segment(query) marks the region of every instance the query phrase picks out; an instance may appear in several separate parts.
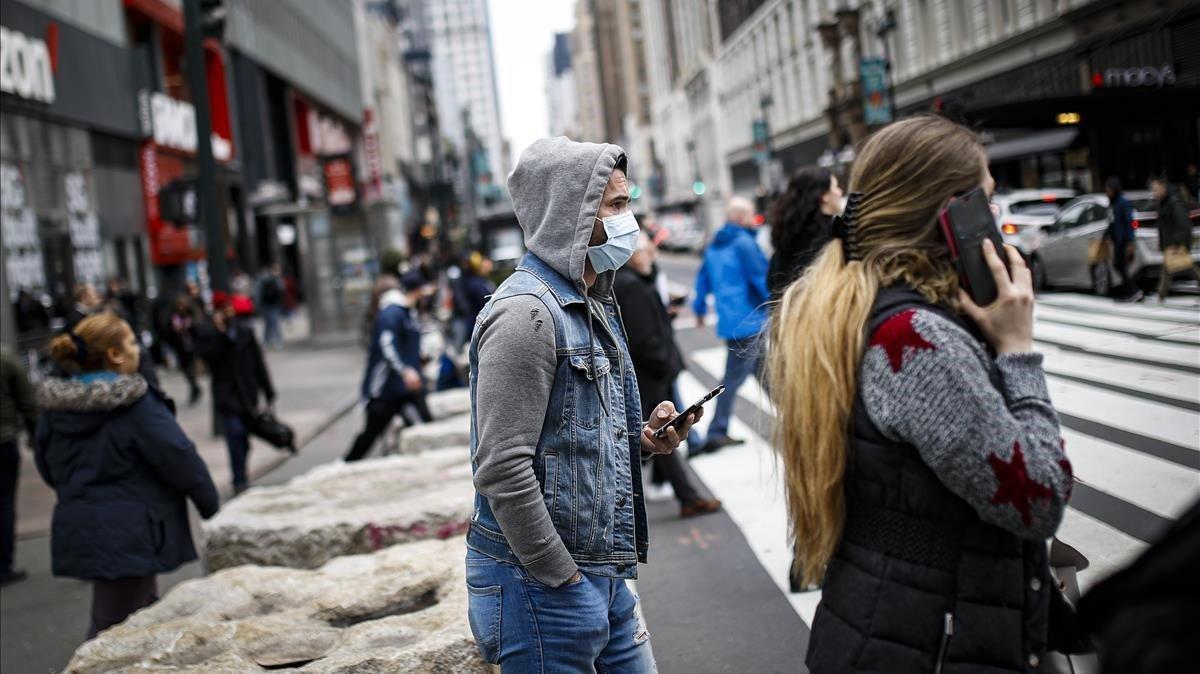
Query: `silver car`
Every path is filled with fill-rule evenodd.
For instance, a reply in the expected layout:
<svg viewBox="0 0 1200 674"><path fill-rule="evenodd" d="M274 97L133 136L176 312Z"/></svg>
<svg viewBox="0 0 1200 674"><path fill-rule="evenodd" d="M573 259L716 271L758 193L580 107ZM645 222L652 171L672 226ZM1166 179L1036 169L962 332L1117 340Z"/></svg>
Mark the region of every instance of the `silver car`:
<svg viewBox="0 0 1200 674"><path fill-rule="evenodd" d="M1110 262L1088 264L1089 250L1092 241L1102 238L1109 225L1109 200L1105 194L1089 194L1078 197L1065 205L1052 224L1044 228L1031 239L1028 257L1037 289L1049 286L1087 288L1100 295L1108 294L1112 288L1114 273ZM1156 201L1149 191L1127 191L1123 194L1132 203L1134 212L1135 248L1129 270L1135 281L1143 285L1157 277L1161 271L1162 255L1158 243ZM1192 258L1200 262L1200 228L1194 228ZM1198 212L1192 210L1191 219L1196 224Z"/></svg>
<svg viewBox="0 0 1200 674"><path fill-rule="evenodd" d="M992 204L998 208L997 220L1005 243L1014 246L1028 259L1032 251L1032 245L1042 229L1053 223L1056 216L1063 206L1076 196L1076 190L1057 188L1044 188L1042 189L1027 189L995 194L992 199Z"/></svg>

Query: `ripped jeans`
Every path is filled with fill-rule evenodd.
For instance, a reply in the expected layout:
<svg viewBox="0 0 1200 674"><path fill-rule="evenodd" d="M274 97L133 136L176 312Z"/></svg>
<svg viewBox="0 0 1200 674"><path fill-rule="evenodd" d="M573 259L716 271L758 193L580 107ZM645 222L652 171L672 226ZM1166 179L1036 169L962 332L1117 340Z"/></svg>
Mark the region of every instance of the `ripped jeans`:
<svg viewBox="0 0 1200 674"><path fill-rule="evenodd" d="M496 560L468 548L466 563L470 626L480 652L488 662L500 665L502 672L550 674L583 672L645 674L657 671L638 597L631 591L625 580L585 574L582 580L556 588L543 585L520 566Z"/></svg>

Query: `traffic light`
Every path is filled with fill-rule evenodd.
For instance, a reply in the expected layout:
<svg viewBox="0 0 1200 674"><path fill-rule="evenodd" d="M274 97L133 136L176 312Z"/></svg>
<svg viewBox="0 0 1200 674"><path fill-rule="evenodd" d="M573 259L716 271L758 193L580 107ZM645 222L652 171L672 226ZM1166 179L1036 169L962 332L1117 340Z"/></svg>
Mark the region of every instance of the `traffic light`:
<svg viewBox="0 0 1200 674"><path fill-rule="evenodd" d="M697 197L702 196L705 194L707 188L704 182L700 180L696 180L693 184L692 188L693 192Z"/></svg>

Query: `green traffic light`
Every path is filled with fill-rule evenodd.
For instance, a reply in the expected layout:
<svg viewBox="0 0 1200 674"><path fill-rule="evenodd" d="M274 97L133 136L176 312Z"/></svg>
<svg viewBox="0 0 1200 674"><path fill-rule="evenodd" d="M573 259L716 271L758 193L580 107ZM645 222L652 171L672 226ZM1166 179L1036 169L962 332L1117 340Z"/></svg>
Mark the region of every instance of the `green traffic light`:
<svg viewBox="0 0 1200 674"><path fill-rule="evenodd" d="M639 200L642 194L642 189L639 185L633 184L630 189L630 198L633 200Z"/></svg>
<svg viewBox="0 0 1200 674"><path fill-rule="evenodd" d="M702 181L695 181L692 187L693 193L697 196L702 196L706 191L706 184Z"/></svg>

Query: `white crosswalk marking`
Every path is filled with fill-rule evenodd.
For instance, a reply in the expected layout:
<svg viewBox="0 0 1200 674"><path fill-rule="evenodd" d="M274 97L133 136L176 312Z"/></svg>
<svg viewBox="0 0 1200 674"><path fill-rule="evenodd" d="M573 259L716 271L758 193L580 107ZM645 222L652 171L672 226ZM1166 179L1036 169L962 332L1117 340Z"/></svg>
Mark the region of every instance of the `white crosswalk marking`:
<svg viewBox="0 0 1200 674"><path fill-rule="evenodd" d="M1139 537L1142 524L1177 517L1200 497L1200 304L1193 298L1173 299L1165 306L1156 304L1120 305L1099 297L1057 293L1040 298L1034 335L1045 358L1052 401L1064 417L1063 436L1080 485L1057 536L1087 555L1092 566L1079 577L1084 588L1128 563L1145 548L1149 534ZM754 429L735 418L729 435L748 439L747 443L695 461L692 466L723 504L774 581L805 621L810 624L821 593L788 594L787 569L791 560L780 466L766 439L767 429ZM724 348L716 347L688 353L689 360L708 378L721 379L724 366ZM770 419L773 415L760 386L751 378L739 393L739 405L754 404ZM697 398L708 389L695 375L684 372L679 381L684 400ZM1092 493L1090 502L1078 494L1084 488Z"/></svg>

